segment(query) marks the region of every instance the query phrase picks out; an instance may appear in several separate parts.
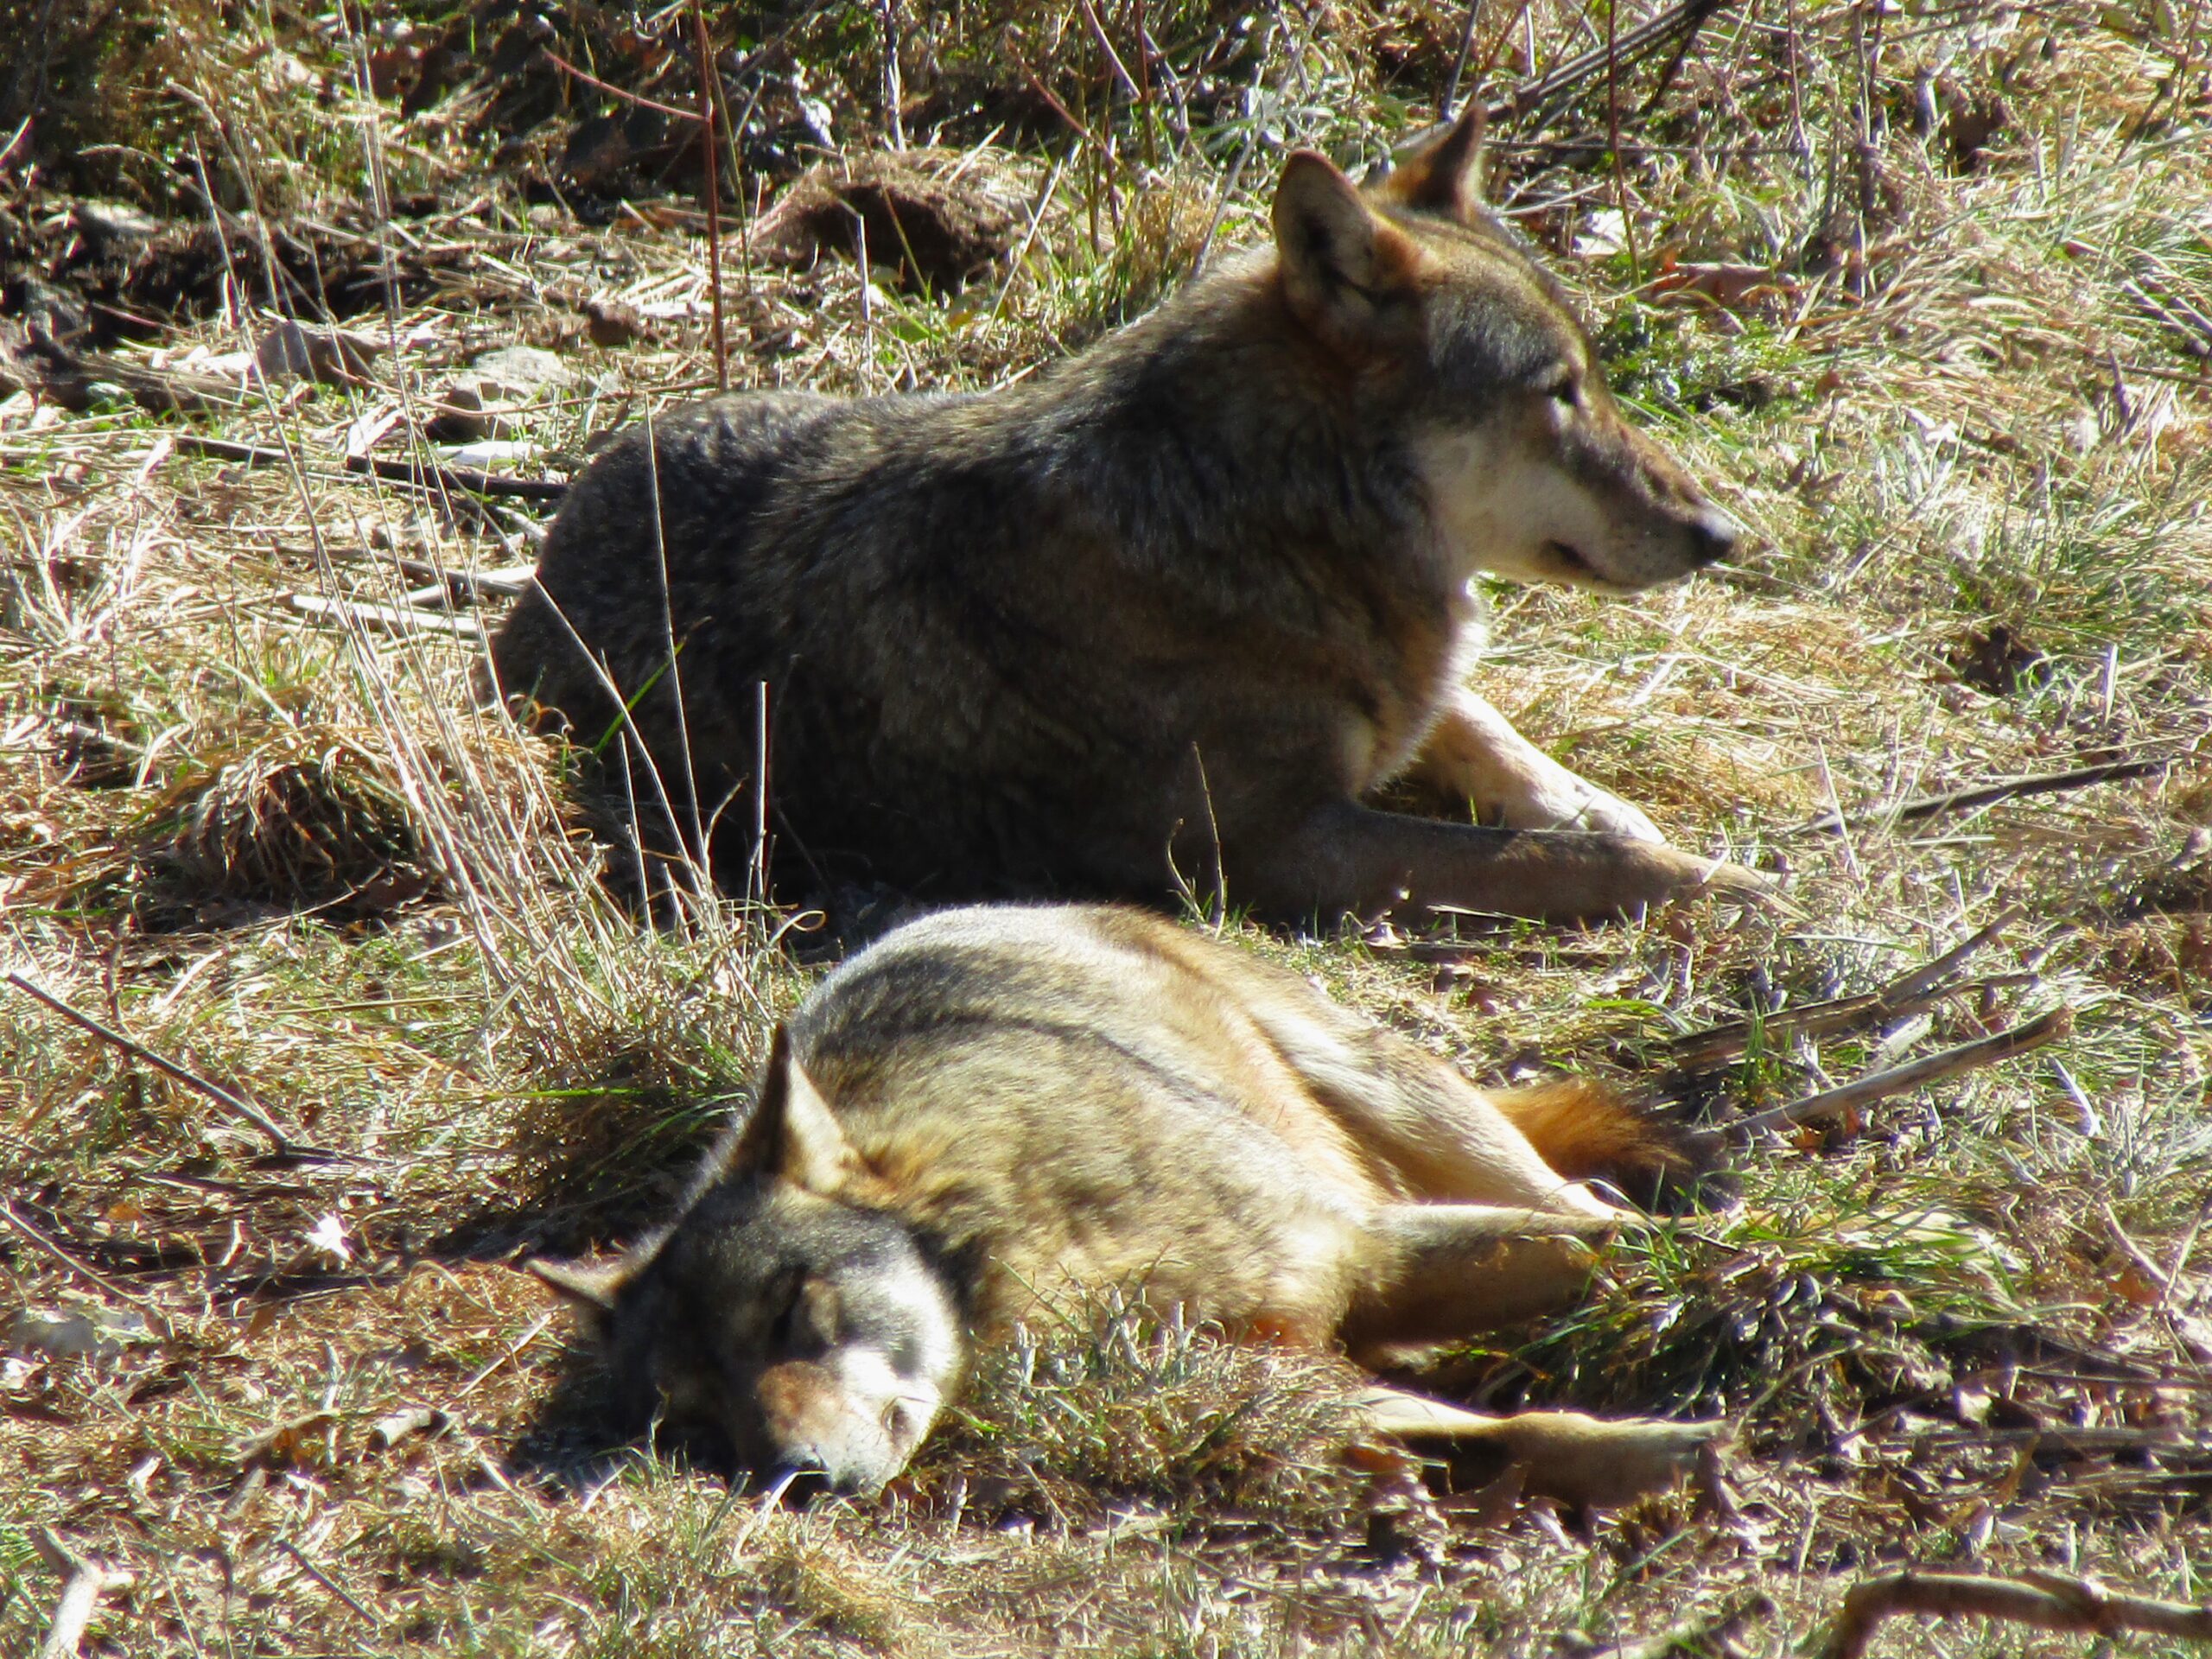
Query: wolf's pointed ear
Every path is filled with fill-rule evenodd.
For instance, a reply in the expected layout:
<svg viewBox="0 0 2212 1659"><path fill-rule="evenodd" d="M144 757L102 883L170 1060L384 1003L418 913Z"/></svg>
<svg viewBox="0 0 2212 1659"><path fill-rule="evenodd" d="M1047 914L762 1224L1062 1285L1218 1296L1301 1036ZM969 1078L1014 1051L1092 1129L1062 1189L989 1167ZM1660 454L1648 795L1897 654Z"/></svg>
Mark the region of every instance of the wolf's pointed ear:
<svg viewBox="0 0 2212 1659"><path fill-rule="evenodd" d="M620 1290L632 1274L627 1261L597 1267L577 1263L563 1263L543 1258L533 1258L524 1262L524 1269L558 1293L563 1299L599 1314L611 1313Z"/></svg>
<svg viewBox="0 0 2212 1659"><path fill-rule="evenodd" d="M828 1104L793 1052L786 1027L778 1025L754 1106L743 1128L718 1160L725 1175L755 1172L772 1174L821 1196L835 1196L861 1167L860 1159L845 1137Z"/></svg>
<svg viewBox="0 0 2212 1659"><path fill-rule="evenodd" d="M1459 116L1446 130L1398 158L1379 189L1387 199L1414 210L1438 213L1465 222L1479 207L1484 156L1484 108L1479 95L1470 95Z"/></svg>
<svg viewBox="0 0 2212 1659"><path fill-rule="evenodd" d="M1314 151L1298 150L1287 161L1273 204L1272 219L1283 292L1294 315L1331 344L1343 350L1370 349L1385 343L1392 302L1408 296L1420 255L1402 232L1377 217L1349 179L1330 162Z"/></svg>

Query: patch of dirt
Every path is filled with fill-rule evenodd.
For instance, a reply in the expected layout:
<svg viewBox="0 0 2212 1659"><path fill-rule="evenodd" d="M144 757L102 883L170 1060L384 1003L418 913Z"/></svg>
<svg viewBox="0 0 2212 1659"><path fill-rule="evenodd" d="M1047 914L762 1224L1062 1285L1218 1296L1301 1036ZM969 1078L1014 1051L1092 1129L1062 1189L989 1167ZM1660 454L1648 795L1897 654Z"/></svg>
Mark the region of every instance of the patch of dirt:
<svg viewBox="0 0 2212 1659"><path fill-rule="evenodd" d="M1001 263L1014 248L1018 226L1011 200L965 156L941 149L865 155L815 168L793 182L755 224L752 234L755 256L797 265L810 264L827 249L856 258L864 246L868 264L893 269L903 288L950 291Z"/></svg>
<svg viewBox="0 0 2212 1659"><path fill-rule="evenodd" d="M2050 674L2050 661L2039 646L2004 623L1995 623L1984 629L1974 630L1955 643L1948 654L1948 663L1961 681L1993 696L2006 697L2042 683Z"/></svg>

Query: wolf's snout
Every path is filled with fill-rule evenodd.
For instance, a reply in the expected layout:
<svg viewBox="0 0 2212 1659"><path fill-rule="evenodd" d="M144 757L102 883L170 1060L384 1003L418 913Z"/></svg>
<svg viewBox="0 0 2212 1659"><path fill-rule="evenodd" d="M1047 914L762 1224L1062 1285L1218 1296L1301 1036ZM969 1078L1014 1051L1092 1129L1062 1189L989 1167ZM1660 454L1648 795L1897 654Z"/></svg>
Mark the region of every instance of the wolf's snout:
<svg viewBox="0 0 2212 1659"><path fill-rule="evenodd" d="M1726 559L1743 537L1743 527L1730 515L1718 508L1707 507L1690 523L1689 532L1694 565L1702 567Z"/></svg>

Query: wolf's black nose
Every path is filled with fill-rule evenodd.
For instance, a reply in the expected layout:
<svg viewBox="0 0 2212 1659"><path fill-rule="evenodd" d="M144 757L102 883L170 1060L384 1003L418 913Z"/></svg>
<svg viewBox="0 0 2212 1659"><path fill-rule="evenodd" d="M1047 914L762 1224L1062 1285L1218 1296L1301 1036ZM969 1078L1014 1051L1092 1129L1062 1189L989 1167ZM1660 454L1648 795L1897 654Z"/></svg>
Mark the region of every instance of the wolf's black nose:
<svg viewBox="0 0 2212 1659"><path fill-rule="evenodd" d="M1707 507L1693 520L1689 531L1694 563L1700 568L1726 558L1742 538L1743 528L1732 517L1718 508Z"/></svg>

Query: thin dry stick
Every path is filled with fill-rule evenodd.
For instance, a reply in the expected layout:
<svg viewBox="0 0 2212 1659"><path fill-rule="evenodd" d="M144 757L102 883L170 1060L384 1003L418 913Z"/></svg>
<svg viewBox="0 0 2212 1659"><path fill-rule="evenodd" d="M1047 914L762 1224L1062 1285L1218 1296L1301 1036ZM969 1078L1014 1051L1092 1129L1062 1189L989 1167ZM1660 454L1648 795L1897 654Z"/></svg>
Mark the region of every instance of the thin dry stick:
<svg viewBox="0 0 2212 1659"><path fill-rule="evenodd" d="M1977 931L1936 957L1868 995L1815 1003L1752 1020L1734 1020L1675 1039L1669 1046L1675 1066L1707 1066L1736 1058L1751 1046L1754 1034L1772 1042L1779 1038L1819 1038L1919 1012L1967 988L1959 984L1938 988L1961 963L2019 918L2019 905L2007 905Z"/></svg>
<svg viewBox="0 0 2212 1659"><path fill-rule="evenodd" d="M728 392L728 363L720 253L721 241L717 143L718 79L702 0L693 0L691 12L701 85L701 120L703 124L704 184L707 225L709 276L712 315L712 344L717 391Z"/></svg>
<svg viewBox="0 0 2212 1659"><path fill-rule="evenodd" d="M1611 48L1597 46L1514 90L1508 106L1514 114L1524 115L1567 94L1584 80L1612 63L1624 61L1632 65L1681 32L1698 25L1717 7L1708 0L1686 0L1648 22L1615 37Z"/></svg>
<svg viewBox="0 0 2212 1659"><path fill-rule="evenodd" d="M1881 1619L1898 1612L1939 1618L1977 1616L2051 1630L2104 1635L2140 1631L2201 1641L2212 1640L2212 1608L2116 1593L2093 1579L2035 1572L2011 1579L1909 1569L1860 1583L1848 1592L1820 1659L1860 1659Z"/></svg>
<svg viewBox="0 0 2212 1659"><path fill-rule="evenodd" d="M231 1090L200 1077L78 1009L14 970L4 975L5 982L83 1028L196 1091L263 1132L280 1155L289 1154L294 1147L287 1135L255 1105Z"/></svg>
<svg viewBox="0 0 2212 1659"><path fill-rule="evenodd" d="M1870 1027L1885 1026L1936 1007L1951 999L2006 983L2032 981L2034 976L2021 976L2012 982L2003 978L1962 981L1904 996L1888 989L1779 1012L1758 1021L1735 1021L1678 1039L1669 1048L1669 1060L1679 1071L1704 1071L1740 1058L1749 1052L1756 1037L1770 1052L1797 1039L1821 1039Z"/></svg>
<svg viewBox="0 0 2212 1659"><path fill-rule="evenodd" d="M1079 10L1116 79L1119 81L1133 102L1141 100L1142 95L1135 79L1114 47L1091 0L1079 0Z"/></svg>
<svg viewBox="0 0 2212 1659"><path fill-rule="evenodd" d="M378 1616L325 1573L299 1547L288 1540L278 1539L274 1546L289 1555L313 1580L372 1626L381 1630L384 1622Z"/></svg>
<svg viewBox="0 0 2212 1659"><path fill-rule="evenodd" d="M1960 985L1937 989L1950 974L2019 918L2022 906L2013 904L2004 906L1992 920L1955 947L1872 993L1809 1005L1751 1020L1727 1022L1677 1039L1669 1046L1674 1064L1687 1067L1709 1065L1736 1058L1746 1051L1756 1036L1770 1042L1791 1036L1821 1036L1922 1011L1945 997L1969 988Z"/></svg>
<svg viewBox="0 0 2212 1659"><path fill-rule="evenodd" d="M303 592L286 594L286 605L304 617L344 627L353 625L400 635L432 634L478 641L486 637L483 624L473 618L441 611L423 610L362 601L328 599Z"/></svg>
<svg viewBox="0 0 2212 1659"><path fill-rule="evenodd" d="M1863 808L1854 816L1861 822L1902 823L2015 798L2056 792L2159 772L2171 763L2169 758L2113 762L2031 776L1910 800L1892 809ZM1827 833L1842 830L1846 821L1844 815L1832 811L1789 830L1785 834Z"/></svg>
<svg viewBox="0 0 2212 1659"><path fill-rule="evenodd" d="M126 1289L66 1250L14 1210L5 1199L0 1199L0 1220L4 1220L39 1249L65 1268L105 1294L149 1313L166 1328L168 1322L150 1300Z"/></svg>
<svg viewBox="0 0 2212 1659"><path fill-rule="evenodd" d="M2029 1022L1898 1067L1871 1074L1839 1087L1746 1117L1727 1127L1732 1135L1746 1136L1808 1122L2017 1056L2070 1034L2074 1019L2072 1008L2062 1006Z"/></svg>
<svg viewBox="0 0 2212 1659"><path fill-rule="evenodd" d="M1622 224L1623 247L1628 257L1632 286L1642 286L1642 266L1621 150L1618 38L1618 5L1608 4L1606 10L1605 69L1608 128L1608 146L1616 209Z"/></svg>
<svg viewBox="0 0 2212 1659"><path fill-rule="evenodd" d="M547 48L540 47L540 52L555 67L569 76L620 101L674 118L696 122L702 118L698 111L666 104L619 87L592 74Z"/></svg>
<svg viewBox="0 0 2212 1659"><path fill-rule="evenodd" d="M51 1529L42 1527L33 1529L30 1539L42 1560L66 1580L52 1623L37 1651L37 1659L73 1659L99 1598L108 1591L127 1589L136 1581L134 1573L112 1568L69 1549Z"/></svg>
<svg viewBox="0 0 2212 1659"><path fill-rule="evenodd" d="M436 466L356 455L345 459L344 471L398 483L489 495L551 501L563 499L570 486L563 480L511 478L474 468ZM294 459L283 449L188 434L178 436L179 448L217 459L238 461L252 466L292 466Z"/></svg>
<svg viewBox="0 0 2212 1659"><path fill-rule="evenodd" d="M1958 967L2022 916L2024 907L2016 902L2003 906L1994 918L1958 945L1885 988L1883 995L1900 999L1913 997L1939 983Z"/></svg>
<svg viewBox="0 0 2212 1659"><path fill-rule="evenodd" d="M1439 120L1451 120L1458 105L1459 92L1471 54L1480 9L1480 0L1471 0L1456 52L1452 68L1439 106Z"/></svg>

